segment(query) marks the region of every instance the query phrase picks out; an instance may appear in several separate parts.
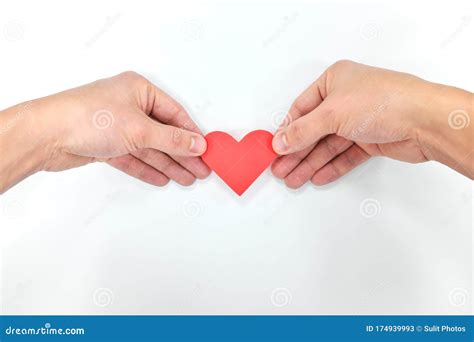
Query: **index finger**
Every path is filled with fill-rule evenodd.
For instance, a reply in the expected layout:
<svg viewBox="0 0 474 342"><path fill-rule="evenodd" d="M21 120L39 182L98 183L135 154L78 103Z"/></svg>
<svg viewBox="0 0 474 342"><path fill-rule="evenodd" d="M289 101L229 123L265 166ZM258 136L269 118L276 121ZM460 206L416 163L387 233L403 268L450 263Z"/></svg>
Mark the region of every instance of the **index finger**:
<svg viewBox="0 0 474 342"><path fill-rule="evenodd" d="M283 128L288 125L295 120L309 113L322 103L324 99L327 95L326 88L326 84L327 70L321 76L308 87L295 99L290 108L287 117L279 128Z"/></svg>
<svg viewBox="0 0 474 342"><path fill-rule="evenodd" d="M150 82L148 86L150 101L152 101L151 112L151 116L161 122L170 125L191 131L202 134L198 127L181 104L179 103L169 95L159 88Z"/></svg>

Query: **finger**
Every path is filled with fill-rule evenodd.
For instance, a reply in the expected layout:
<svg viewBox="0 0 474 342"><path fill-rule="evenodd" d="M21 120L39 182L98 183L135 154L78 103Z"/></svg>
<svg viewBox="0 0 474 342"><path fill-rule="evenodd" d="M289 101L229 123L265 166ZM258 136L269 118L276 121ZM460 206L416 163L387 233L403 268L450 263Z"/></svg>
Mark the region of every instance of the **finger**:
<svg viewBox="0 0 474 342"><path fill-rule="evenodd" d="M310 180L315 173L316 172L329 162L348 149L353 145L353 142L336 135L330 135L320 141L307 157L285 178L285 182L289 188L298 188Z"/></svg>
<svg viewBox="0 0 474 342"><path fill-rule="evenodd" d="M203 154L207 147L206 141L202 135L178 127L166 125L155 121L144 116L145 123L144 121L136 130L138 131L132 133L136 142L137 149L146 148L150 148L164 152L169 155L186 156L198 156Z"/></svg>
<svg viewBox="0 0 474 342"><path fill-rule="evenodd" d="M327 72L325 71L322 75L300 94L295 100L289 109L288 118L281 126L282 127L296 120L302 116L307 114L312 111L323 102L324 98L327 96L326 91L326 80Z"/></svg>
<svg viewBox="0 0 474 342"><path fill-rule="evenodd" d="M149 84L150 96L150 101L153 101L151 107L151 116L161 122L170 125L185 129L192 132L201 133L201 132L182 105L175 100L170 96L150 82Z"/></svg>
<svg viewBox="0 0 474 342"><path fill-rule="evenodd" d="M276 133L272 142L273 149L279 154L284 155L300 151L317 142L322 138L330 134L335 133L334 120L334 115L331 115L331 108L332 104L329 97L319 105L316 109L292 122L285 128L283 128Z"/></svg>
<svg viewBox="0 0 474 342"><path fill-rule="evenodd" d="M311 179L312 183L316 185L324 185L333 181L337 179L346 174L357 166L361 164L365 161L370 158L369 154L368 154L357 145L354 145L348 149L348 150L341 154L316 172Z"/></svg>
<svg viewBox="0 0 474 342"><path fill-rule="evenodd" d="M176 161L186 169L190 171L196 178L200 179L204 179L210 175L211 171L207 165L203 162L201 158L197 157L185 157L175 156L171 155L170 157Z"/></svg>
<svg viewBox="0 0 474 342"><path fill-rule="evenodd" d="M183 106L162 90L151 83L149 83L154 105L151 106L151 116L163 123L201 134L201 131L183 107ZM185 158L177 156L170 156L183 166L194 174L197 178L202 179L206 178L211 172L205 163L199 158Z"/></svg>
<svg viewBox="0 0 474 342"><path fill-rule="evenodd" d="M132 155L159 171L171 179L184 186L188 186L194 183L195 179L196 179L194 175L184 168L171 158L162 152L156 150L150 149L140 149L140 150L133 152Z"/></svg>
<svg viewBox="0 0 474 342"><path fill-rule="evenodd" d="M315 146L315 143L309 147L301 151L287 155L282 156L276 159L272 166L272 172L274 176L280 179L284 179L289 173L293 171L296 166L310 153Z"/></svg>
<svg viewBox="0 0 474 342"><path fill-rule="evenodd" d="M166 176L149 165L129 154L113 158L108 161L108 164L118 169L131 176L141 180L147 183L157 186L163 186L167 184L169 180Z"/></svg>

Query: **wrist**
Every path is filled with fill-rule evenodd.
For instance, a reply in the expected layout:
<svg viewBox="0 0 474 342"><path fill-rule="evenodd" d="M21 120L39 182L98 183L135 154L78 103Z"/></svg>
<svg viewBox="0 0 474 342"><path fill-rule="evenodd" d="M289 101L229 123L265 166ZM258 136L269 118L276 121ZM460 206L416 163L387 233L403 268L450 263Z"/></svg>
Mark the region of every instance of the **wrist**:
<svg viewBox="0 0 474 342"><path fill-rule="evenodd" d="M0 112L0 149L2 157L0 159L0 194L4 192L20 181L33 174L42 170L47 158L51 146L49 134L51 128L48 129L41 110L41 104L36 100L23 103L17 105Z"/></svg>
<svg viewBox="0 0 474 342"><path fill-rule="evenodd" d="M470 122L474 114L473 106L474 102L474 94L464 90L453 87L426 82L428 90L425 97L422 96L424 103L420 112L421 114L417 116L416 129L418 141L427 159L440 162L473 179L474 173L472 162L474 145L474 123Z"/></svg>

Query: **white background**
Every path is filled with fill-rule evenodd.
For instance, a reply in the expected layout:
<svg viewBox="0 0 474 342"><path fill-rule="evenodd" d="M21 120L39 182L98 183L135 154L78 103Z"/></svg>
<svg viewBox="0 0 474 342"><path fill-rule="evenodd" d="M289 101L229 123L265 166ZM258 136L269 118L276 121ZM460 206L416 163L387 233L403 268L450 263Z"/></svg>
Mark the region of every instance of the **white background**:
<svg viewBox="0 0 474 342"><path fill-rule="evenodd" d="M162 189L143 184L105 165L97 164L61 173L35 175L0 197L2 309L5 314L433 314L468 314L472 307L472 181L437 163L414 165L375 158L334 184L324 187L307 186L297 191L289 190L268 171L239 199L215 175L186 189L172 183ZM2 1L0 7L0 109L130 69L140 72L181 101L204 131L224 130L240 138L253 129L273 129L294 98L329 65L342 58L416 74L430 80L474 91L473 62L474 13L472 1L310 2L92 1L47 1Z"/></svg>

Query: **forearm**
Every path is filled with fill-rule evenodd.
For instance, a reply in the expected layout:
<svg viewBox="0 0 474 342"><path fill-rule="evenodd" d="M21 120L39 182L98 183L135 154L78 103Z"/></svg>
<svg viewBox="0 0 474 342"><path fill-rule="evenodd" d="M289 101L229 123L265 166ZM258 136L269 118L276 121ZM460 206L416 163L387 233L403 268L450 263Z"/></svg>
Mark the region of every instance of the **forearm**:
<svg viewBox="0 0 474 342"><path fill-rule="evenodd" d="M0 195L17 183L29 176L41 170L48 150L47 130L40 114L40 106L37 101L29 101L4 110L0 112Z"/></svg>
<svg viewBox="0 0 474 342"><path fill-rule="evenodd" d="M470 122L474 119L474 94L461 89L437 84L430 83L426 86L430 87L429 96L425 98L428 108L425 115L420 115L418 134L419 141L426 157L431 160L435 160L444 164L473 179L474 177L474 122Z"/></svg>

